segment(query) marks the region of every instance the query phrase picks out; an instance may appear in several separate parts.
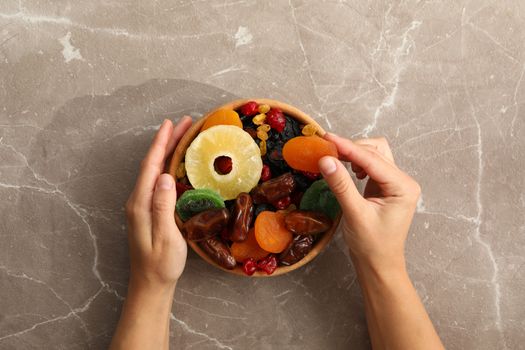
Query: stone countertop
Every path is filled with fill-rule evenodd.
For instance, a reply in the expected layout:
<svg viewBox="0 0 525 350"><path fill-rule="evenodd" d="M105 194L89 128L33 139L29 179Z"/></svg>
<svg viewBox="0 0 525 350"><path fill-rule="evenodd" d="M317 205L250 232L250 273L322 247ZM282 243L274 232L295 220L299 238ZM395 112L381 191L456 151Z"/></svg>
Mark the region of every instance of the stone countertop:
<svg viewBox="0 0 525 350"><path fill-rule="evenodd" d="M3 0L0 4L0 260L0 349L104 349L109 343L126 291L128 260L123 204L133 185L140 162L156 128L165 117L176 120L186 113L196 118L217 105L241 97L268 97L286 101L309 113L327 129L352 138L385 135L392 146L397 163L420 182L424 191L407 241L407 257L411 276L447 349L519 349L525 342L525 234L524 195L525 5L521 0L497 1L341 1L146 1L140 2ZM284 276L268 279L245 279L222 273L191 254L176 293L172 316L171 343L181 349L369 349L361 294L343 242L339 234L326 251L304 268Z"/></svg>

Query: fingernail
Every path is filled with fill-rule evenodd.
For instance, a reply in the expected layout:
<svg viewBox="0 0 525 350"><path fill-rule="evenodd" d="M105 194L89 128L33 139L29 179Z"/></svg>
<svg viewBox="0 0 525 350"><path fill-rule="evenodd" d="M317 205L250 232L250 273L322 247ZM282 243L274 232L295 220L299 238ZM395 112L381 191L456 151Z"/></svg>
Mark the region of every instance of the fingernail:
<svg viewBox="0 0 525 350"><path fill-rule="evenodd" d="M329 175L335 172L337 168L337 166L333 158L331 157L323 157L319 162L319 167L323 175Z"/></svg>
<svg viewBox="0 0 525 350"><path fill-rule="evenodd" d="M174 180L172 176L168 174L161 174L157 182L157 189L167 190L171 190L175 188L175 184Z"/></svg>

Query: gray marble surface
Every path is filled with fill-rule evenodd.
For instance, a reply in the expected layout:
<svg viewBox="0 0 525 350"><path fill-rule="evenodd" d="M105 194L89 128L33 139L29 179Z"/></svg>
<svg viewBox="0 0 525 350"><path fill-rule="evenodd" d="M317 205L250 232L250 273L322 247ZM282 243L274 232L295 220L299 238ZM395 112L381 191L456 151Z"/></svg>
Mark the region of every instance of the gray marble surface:
<svg viewBox="0 0 525 350"><path fill-rule="evenodd" d="M525 234L524 195L525 6L522 0L494 1L295 1L71 1L1 0L0 5L0 325L0 349L104 349L110 340L126 291L128 260L123 204L135 180L137 169L156 128L165 117L176 120L186 112L196 118L215 106L238 97L271 97L291 103L315 117L326 128L351 138L385 135L394 149L396 161L422 184L423 193L406 247L411 276L446 346L450 349L523 349L525 342ZM192 253L175 295L170 342L176 349L369 349L360 290L340 236L308 267L278 278L255 280L230 276L210 267Z"/></svg>

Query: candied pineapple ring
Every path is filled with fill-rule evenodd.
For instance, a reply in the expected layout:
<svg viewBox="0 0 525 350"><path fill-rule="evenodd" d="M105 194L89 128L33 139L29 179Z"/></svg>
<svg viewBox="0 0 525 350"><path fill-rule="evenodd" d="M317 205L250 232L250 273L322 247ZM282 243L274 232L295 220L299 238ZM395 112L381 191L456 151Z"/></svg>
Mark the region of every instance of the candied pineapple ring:
<svg viewBox="0 0 525 350"><path fill-rule="evenodd" d="M190 145L186 152L185 163L187 177L194 188L207 188L215 190L226 200L235 199L240 192L249 192L259 181L263 165L259 148L249 134L239 127L228 125L218 125L200 132ZM232 170L226 174L220 174L215 170L214 163L219 156L225 156L232 159Z"/></svg>

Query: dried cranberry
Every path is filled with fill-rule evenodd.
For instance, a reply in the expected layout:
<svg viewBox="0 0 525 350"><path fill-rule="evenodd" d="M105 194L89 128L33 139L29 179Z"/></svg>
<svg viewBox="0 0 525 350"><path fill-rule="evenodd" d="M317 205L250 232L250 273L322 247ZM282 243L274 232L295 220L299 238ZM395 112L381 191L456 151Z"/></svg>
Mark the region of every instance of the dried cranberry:
<svg viewBox="0 0 525 350"><path fill-rule="evenodd" d="M318 173L304 171L300 171L300 173L310 180L316 180L318 179L320 174Z"/></svg>
<svg viewBox="0 0 525 350"><path fill-rule="evenodd" d="M271 254L265 258L262 259L257 262L257 267L262 270L266 272L266 274L270 275L271 274L276 270L277 266L278 265L276 256Z"/></svg>
<svg viewBox="0 0 525 350"><path fill-rule="evenodd" d="M266 114L266 120L267 122L271 127L273 129L280 133L285 129L286 123L286 119L282 111L278 108L271 108Z"/></svg>
<svg viewBox="0 0 525 350"><path fill-rule="evenodd" d="M242 114L248 116L253 116L257 114L258 112L258 103L254 101L250 101L239 108L241 109L239 109Z"/></svg>
<svg viewBox="0 0 525 350"><path fill-rule="evenodd" d="M185 191L190 190L194 187L191 186L180 182L176 182L176 192L178 197L180 198Z"/></svg>
<svg viewBox="0 0 525 350"><path fill-rule="evenodd" d="M243 261L243 269L244 273L250 276L254 274L254 273L257 269L258 265L257 264L253 258L249 258Z"/></svg>
<svg viewBox="0 0 525 350"><path fill-rule="evenodd" d="M224 175L230 173L232 169L232 159L229 157L225 156L221 156L217 158L216 157L214 164L215 169L219 174Z"/></svg>
<svg viewBox="0 0 525 350"><path fill-rule="evenodd" d="M272 203L277 209L282 210L286 209L290 205L292 201L290 196L286 196L281 198L274 203Z"/></svg>
<svg viewBox="0 0 525 350"><path fill-rule="evenodd" d="M268 180L272 178L272 176L270 168L267 164L264 164L262 170L261 174L261 178L260 178L263 182Z"/></svg>

